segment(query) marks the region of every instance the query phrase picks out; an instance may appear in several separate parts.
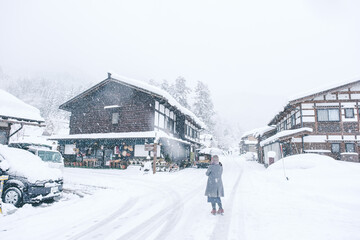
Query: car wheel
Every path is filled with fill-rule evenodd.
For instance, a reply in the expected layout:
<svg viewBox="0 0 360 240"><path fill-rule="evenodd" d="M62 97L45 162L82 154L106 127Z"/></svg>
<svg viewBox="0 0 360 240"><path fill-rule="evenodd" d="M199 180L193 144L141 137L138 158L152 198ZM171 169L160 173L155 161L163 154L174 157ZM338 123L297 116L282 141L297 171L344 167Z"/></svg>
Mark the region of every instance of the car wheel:
<svg viewBox="0 0 360 240"><path fill-rule="evenodd" d="M12 204L17 207L21 206L22 200L22 193L18 188L14 187L9 187L4 193L3 201L6 203Z"/></svg>

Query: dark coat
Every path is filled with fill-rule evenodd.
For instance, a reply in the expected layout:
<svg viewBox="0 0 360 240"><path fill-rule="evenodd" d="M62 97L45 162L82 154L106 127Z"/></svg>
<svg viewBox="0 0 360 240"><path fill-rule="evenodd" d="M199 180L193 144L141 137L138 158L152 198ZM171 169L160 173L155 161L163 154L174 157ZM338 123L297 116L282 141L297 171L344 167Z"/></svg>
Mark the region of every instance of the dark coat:
<svg viewBox="0 0 360 240"><path fill-rule="evenodd" d="M224 190L222 180L221 178L223 170L223 167L218 164L210 165L209 166L206 174L208 177L207 185L206 187L205 196L212 197L224 197Z"/></svg>

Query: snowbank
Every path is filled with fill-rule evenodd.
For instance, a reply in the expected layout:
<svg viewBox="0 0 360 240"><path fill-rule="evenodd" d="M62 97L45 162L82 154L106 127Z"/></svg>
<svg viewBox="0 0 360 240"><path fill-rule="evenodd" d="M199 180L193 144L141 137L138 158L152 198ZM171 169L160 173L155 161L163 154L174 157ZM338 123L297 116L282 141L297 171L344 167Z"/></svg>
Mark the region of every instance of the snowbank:
<svg viewBox="0 0 360 240"><path fill-rule="evenodd" d="M40 110L30 105L25 103L19 99L7 92L1 89L0 90L0 116L4 116L12 118L23 119L31 120L35 121L44 122L44 120L40 115Z"/></svg>
<svg viewBox="0 0 360 240"><path fill-rule="evenodd" d="M9 165L9 173L12 175L22 176L27 178L31 182L41 181L46 180L57 180L63 177L60 170L56 169L49 168L39 157L27 151L21 149L13 148L8 147L0 144L0 154L4 157L6 161Z"/></svg>
<svg viewBox="0 0 360 240"><path fill-rule="evenodd" d="M300 169L321 168L327 168L333 166L337 166L337 161L332 158L327 156L315 154L309 154L303 154L295 155L283 158L268 167L268 171L277 170L283 170L283 163L284 161L285 168L288 169Z"/></svg>
<svg viewBox="0 0 360 240"><path fill-rule="evenodd" d="M260 168L256 162L245 161L247 171L244 174L240 185L245 222L244 230L247 236L243 239L253 240L262 239L291 240L338 240L342 239L353 240L359 239L360 233L360 224L359 220L360 214L360 173L360 164L356 163L337 161L329 157L313 154L303 154L284 158L285 173L283 169L282 160L278 161L266 169ZM290 179L287 181L284 174Z"/></svg>

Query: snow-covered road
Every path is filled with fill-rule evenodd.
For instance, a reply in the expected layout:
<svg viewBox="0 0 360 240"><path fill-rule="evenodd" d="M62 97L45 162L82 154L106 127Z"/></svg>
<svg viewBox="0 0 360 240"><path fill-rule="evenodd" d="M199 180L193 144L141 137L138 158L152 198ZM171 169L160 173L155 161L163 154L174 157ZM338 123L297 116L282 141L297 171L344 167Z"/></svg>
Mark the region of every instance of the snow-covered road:
<svg viewBox="0 0 360 240"><path fill-rule="evenodd" d="M143 174L137 167L132 167L125 171L113 170L78 169L66 168L65 173L65 192L62 200L51 204L43 204L37 207L26 205L12 214L6 215L1 219L0 236L9 237L14 236L18 239L139 239L228 239L236 239L243 233L240 225L242 221L241 214L237 211L239 202L237 192L242 172L241 160L235 157L227 157L222 159L224 166L224 176L225 198L223 199L225 211L225 216L214 216L210 215L211 208L204 195L207 178L205 174L205 169L198 169L192 168L172 173Z"/></svg>
<svg viewBox="0 0 360 240"><path fill-rule="evenodd" d="M47 239L82 239L112 239L116 240L147 239L186 239L190 240L221 239L245 239L250 240L265 239L284 240L293 239L336 240L344 239L351 240L360 239L360 225L358 220L360 216L360 174L360 164L334 161L333 164L324 164L320 167L294 168L287 171L290 181L286 181L281 169L266 169L261 165L236 156L227 156L220 159L224 167L223 179L225 191L223 201L225 215L212 216L210 212L211 208L204 195L207 178L204 169L191 168L171 173L143 174L138 167L131 167L127 170L81 169L69 168L65 169L65 190L61 200L50 204L42 204L35 207L28 204L18 210L6 204L4 216L0 216L0 239Z"/></svg>

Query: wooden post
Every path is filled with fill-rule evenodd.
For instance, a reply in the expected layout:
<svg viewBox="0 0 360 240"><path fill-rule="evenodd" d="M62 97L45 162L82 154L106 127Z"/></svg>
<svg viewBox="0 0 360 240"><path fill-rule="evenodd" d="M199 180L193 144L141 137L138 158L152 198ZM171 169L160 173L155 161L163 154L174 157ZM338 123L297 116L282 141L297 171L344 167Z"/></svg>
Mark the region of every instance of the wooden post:
<svg viewBox="0 0 360 240"><path fill-rule="evenodd" d="M157 173L156 172L156 166L157 152L157 143L156 141L154 142L153 155L154 155L153 160L153 174Z"/></svg>

